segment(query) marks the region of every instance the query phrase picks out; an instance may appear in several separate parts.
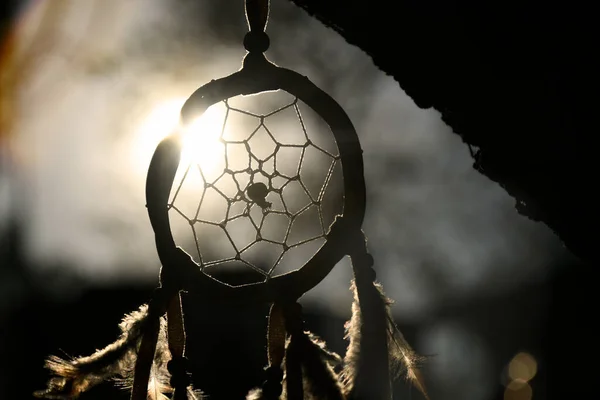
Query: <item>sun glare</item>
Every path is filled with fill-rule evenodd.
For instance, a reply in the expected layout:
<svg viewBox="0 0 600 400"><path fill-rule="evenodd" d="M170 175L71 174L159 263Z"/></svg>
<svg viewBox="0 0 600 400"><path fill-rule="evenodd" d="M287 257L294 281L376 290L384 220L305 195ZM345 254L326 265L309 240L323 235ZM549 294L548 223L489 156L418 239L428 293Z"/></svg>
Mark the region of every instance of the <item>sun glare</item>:
<svg viewBox="0 0 600 400"><path fill-rule="evenodd" d="M134 158L135 166L140 172L145 173L158 143L165 137L181 128L183 144L181 165L184 169L192 162L199 164L205 174L214 175L221 166L220 157L224 152L223 145L219 139L223 126L226 111L217 106L212 106L200 117L186 127L180 127L180 112L186 98L177 98L160 102L150 111L139 126L133 146L135 154Z"/></svg>
<svg viewBox="0 0 600 400"><path fill-rule="evenodd" d="M180 110L186 98L179 98L161 102L154 106L143 119L137 128L132 147L134 154L132 160L137 171L145 175L156 147L162 139L175 131L178 127Z"/></svg>
<svg viewBox="0 0 600 400"><path fill-rule="evenodd" d="M194 121L188 126L184 128L182 137L183 141L183 148L181 162L181 166L186 166L192 163L197 163L206 176L215 178L225 169L224 160L224 144L220 140L225 118L225 111L221 108L217 106L212 106L201 116Z"/></svg>

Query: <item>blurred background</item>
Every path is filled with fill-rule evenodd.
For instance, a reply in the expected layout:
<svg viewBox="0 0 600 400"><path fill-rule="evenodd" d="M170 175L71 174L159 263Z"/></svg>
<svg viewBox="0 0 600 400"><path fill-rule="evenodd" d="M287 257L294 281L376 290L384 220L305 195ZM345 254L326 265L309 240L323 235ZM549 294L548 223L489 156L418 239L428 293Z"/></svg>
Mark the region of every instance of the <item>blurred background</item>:
<svg viewBox="0 0 600 400"><path fill-rule="evenodd" d="M241 43L247 29L241 0L16 0L4 2L0 75L0 399L27 399L46 382L43 360L49 354L86 355L114 340L121 316L147 301L157 282L159 265L144 200L145 171L155 146L177 121L180 102L201 85L239 70L245 51ZM592 344L589 294L595 273L575 260L546 227L516 215L513 200L497 185L473 171L468 147L441 121L438 111L419 109L394 80L376 69L370 58L285 0L273 1L268 29L272 45L266 55L275 63L305 75L340 102L356 126L363 147L368 200L364 227L380 281L394 302L393 311L398 324L418 352L429 357L423 369L432 400L549 399L565 388L584 390L592 373L568 354L584 354ZM241 398L250 387L260 384L265 345L266 309L232 309L216 304L200 304L188 318L195 381L215 399ZM302 299L309 328L326 339L333 350L344 353L343 322L350 317L350 264L344 259L324 281ZM420 399L420 394L401 381L396 384L396 399ZM107 385L82 398L128 397ZM228 278L244 281L242 273Z"/></svg>

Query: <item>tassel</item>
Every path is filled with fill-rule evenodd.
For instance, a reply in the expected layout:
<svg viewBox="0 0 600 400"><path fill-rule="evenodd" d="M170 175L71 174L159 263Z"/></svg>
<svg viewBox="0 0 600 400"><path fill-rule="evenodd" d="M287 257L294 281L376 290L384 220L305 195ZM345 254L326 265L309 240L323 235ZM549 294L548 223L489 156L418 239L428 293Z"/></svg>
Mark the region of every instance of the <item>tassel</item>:
<svg viewBox="0 0 600 400"><path fill-rule="evenodd" d="M74 399L97 384L121 374L124 367L135 361L136 351L145 327L149 321L148 306L143 304L139 310L125 316L120 325L121 335L115 342L89 356L66 360L53 355L46 362L45 366L55 376L48 381L47 389L35 392L34 397L50 399Z"/></svg>
<svg viewBox="0 0 600 400"><path fill-rule="evenodd" d="M356 281L352 281L351 288L354 294L354 301L352 305L352 319L346 323L346 339L350 341L344 362L344 369L341 375L344 392L349 397L361 399L366 398L372 398L368 394L370 384L368 379L363 379L367 374L359 371L366 371L372 362L365 360L369 355L365 352L365 348L372 345L368 338L364 338L366 327L363 320L363 306L361 302L365 296L360 297ZM405 373L407 379L420 391L427 400L429 399L418 364L423 359L415 353L397 327L391 315L391 300L387 298L379 284L371 283L371 288L365 288L371 297L377 294L378 299L372 298L369 303L381 307L377 313L384 310L388 355L389 380L394 380ZM372 312L370 308L366 312ZM377 325L381 325L381 320Z"/></svg>
<svg viewBox="0 0 600 400"><path fill-rule="evenodd" d="M344 339L349 341L348 347L343 362L344 367L340 375L343 391L348 396L353 390L357 380L357 372L360 358L361 348L360 344L361 340L361 318L360 305L358 301L358 295L356 291L356 287L353 280L349 289L353 292L354 298L351 310L351 319L345 323L344 327L346 331Z"/></svg>
<svg viewBox="0 0 600 400"><path fill-rule="evenodd" d="M171 400L174 389L171 385L171 374L168 369L168 365L172 358L168 343L168 325L167 320L164 316L160 318L160 327L152 366L150 370L150 377L148 383L148 391L147 400ZM124 366L121 376L114 380L122 387L127 390L131 390L134 382L135 358L131 362ZM188 400L201 400L205 398L201 391L194 390L193 386L188 386L186 394Z"/></svg>
<svg viewBox="0 0 600 400"><path fill-rule="evenodd" d="M347 331L346 338L350 341L345 360L345 367L341 374L344 394L353 399L392 399L391 383L398 375L405 372L407 377L421 392L428 399L423 380L416 366L418 357L405 340L393 321L390 309L391 302L384 294L381 286L375 283L376 276L373 267L373 257L367 252L366 240L361 231L350 237L352 244L351 258L353 267L354 277L351 288L354 294L354 301L352 307L352 317L346 327Z"/></svg>
<svg viewBox="0 0 600 400"><path fill-rule="evenodd" d="M168 349L173 359L168 363L167 368L171 373L170 385L173 389L173 394L170 400L186 400L203 398L202 392L193 388L188 370L188 361L185 355L185 349L186 337L184 319L180 293L178 292L170 299L167 311L167 332L166 339L168 342Z"/></svg>
<svg viewBox="0 0 600 400"><path fill-rule="evenodd" d="M360 400L375 399L388 400L392 398L392 390L387 339L388 323L385 303L374 283L375 274L372 268L372 259L365 250L352 256L352 261L355 278L353 284L355 299L352 307L353 313L351 324L348 328L350 342L345 361L345 367L342 373L342 380L345 393L347 397Z"/></svg>
<svg viewBox="0 0 600 400"><path fill-rule="evenodd" d="M285 321L282 304L273 303L270 309L268 320L267 339L267 353L269 366L265 369L266 378L261 388L251 390L247 395L247 399L264 400L280 400L283 389L282 381L284 373L282 369L282 363L285 355L286 339L286 334Z"/></svg>

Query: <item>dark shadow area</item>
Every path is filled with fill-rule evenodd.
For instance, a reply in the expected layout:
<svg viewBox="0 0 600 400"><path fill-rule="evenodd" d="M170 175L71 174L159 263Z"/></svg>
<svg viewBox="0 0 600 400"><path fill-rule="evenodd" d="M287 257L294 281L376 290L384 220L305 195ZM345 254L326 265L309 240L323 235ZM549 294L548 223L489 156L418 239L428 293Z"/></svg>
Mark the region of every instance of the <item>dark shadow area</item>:
<svg viewBox="0 0 600 400"><path fill-rule="evenodd" d="M430 316L419 324L399 324L407 339L419 349L419 336L441 322L450 321L477 333L477 340L488 345L492 367L497 378L497 395L488 398L505 399L502 379L507 361L517 352L525 350L537 356L539 371L530 384L537 399L593 398L597 369L593 361L597 354L594 302L589 301L595 291L597 272L582 265L567 265L549 284L533 286L492 298L447 307L443 313ZM42 367L44 359L50 354L78 356L91 353L115 339L118 332L117 324L125 313L130 312L149 299L154 286L115 285L111 287L93 287L72 277L69 285L82 285L79 294L66 297L48 292L41 281L30 276L19 250L18 235L13 235L11 246L4 242L3 249L13 249L3 254L4 273L11 272L13 283L21 288L19 300L3 308L0 356L3 381L2 398L32 399L32 392L43 387L48 376ZM266 361L265 338L267 307L230 306L216 299L209 303L196 301L190 294L184 296L184 306L188 335L188 355L195 384L210 394L212 399L241 399L249 389L261 383L264 378L262 371ZM332 350L343 354L346 344L343 338L343 320L319 309L309 307L305 309L306 326L325 339ZM85 395L81 399L129 398L127 392L104 383ZM418 394L401 380L395 384L395 399L418 398ZM429 358L424 367L426 377L436 358L445 354L426 354ZM438 383L426 378L432 398L439 392ZM220 278L233 282L243 282L247 277L239 275ZM471 342L462 351L469 351L477 343ZM454 398L461 398L458 391Z"/></svg>

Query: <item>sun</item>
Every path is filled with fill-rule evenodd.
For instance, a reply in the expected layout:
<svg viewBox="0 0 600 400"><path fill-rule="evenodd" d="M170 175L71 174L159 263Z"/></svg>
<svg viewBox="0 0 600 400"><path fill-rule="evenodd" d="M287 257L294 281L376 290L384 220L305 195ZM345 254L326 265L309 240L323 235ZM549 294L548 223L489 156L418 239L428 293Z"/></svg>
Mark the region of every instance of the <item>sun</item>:
<svg viewBox="0 0 600 400"><path fill-rule="evenodd" d="M182 141L182 149L180 166L185 169L191 163L197 163L201 168L204 174L211 176L218 173L224 152L224 145L220 139L224 124L226 112L223 108L216 105L208 108L205 113L187 126L180 126L180 111L187 98L183 97L170 99L160 102L150 109L137 128L133 145L133 156L134 166L141 174L146 172L155 149L162 139L171 134L179 133Z"/></svg>
<svg viewBox="0 0 600 400"><path fill-rule="evenodd" d="M186 166L192 163L198 164L204 175L208 178L218 176L225 167L224 163L225 159L225 144L221 141L221 137L224 127L226 112L221 107L215 106L211 106L206 110L204 114L196 119L187 126L182 128L182 135L183 147L180 165Z"/></svg>

